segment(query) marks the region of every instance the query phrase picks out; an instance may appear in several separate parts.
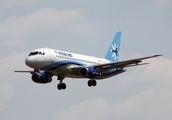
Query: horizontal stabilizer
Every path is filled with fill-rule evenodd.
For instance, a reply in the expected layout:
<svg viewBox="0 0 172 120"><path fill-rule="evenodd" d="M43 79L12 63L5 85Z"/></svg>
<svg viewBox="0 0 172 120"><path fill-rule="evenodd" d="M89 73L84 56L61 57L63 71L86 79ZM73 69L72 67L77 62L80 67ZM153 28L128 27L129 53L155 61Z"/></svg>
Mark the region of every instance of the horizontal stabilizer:
<svg viewBox="0 0 172 120"><path fill-rule="evenodd" d="M27 73L34 73L36 71L21 71L15 70L14 72Z"/></svg>

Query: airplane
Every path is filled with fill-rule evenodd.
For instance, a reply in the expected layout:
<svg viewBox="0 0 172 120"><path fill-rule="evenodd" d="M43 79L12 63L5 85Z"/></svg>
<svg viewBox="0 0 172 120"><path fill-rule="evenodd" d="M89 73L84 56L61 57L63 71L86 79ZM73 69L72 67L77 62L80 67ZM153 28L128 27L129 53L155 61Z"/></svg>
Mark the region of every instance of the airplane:
<svg viewBox="0 0 172 120"><path fill-rule="evenodd" d="M126 67L129 67L149 64L147 63L141 63L142 61L143 60L156 57L163 56L161 55L156 55L145 57L127 60L123 61L119 61L120 48L121 32L121 31L117 32L105 56L105 58L101 58L90 56L69 52L47 48L41 48L34 50L29 54L25 60L25 64L29 67L34 69L30 71L17 71L17 70L14 72L28 72L32 74L31 78L32 78L33 82L38 83L44 84L49 83L52 81L52 76L57 76L57 80L59 80L59 84L57 84L57 89L60 90L65 90L67 85L63 82L65 78L84 78L89 79L87 83L89 87L98 85L97 84L97 80L99 80L111 77L122 73L126 71Z"/></svg>

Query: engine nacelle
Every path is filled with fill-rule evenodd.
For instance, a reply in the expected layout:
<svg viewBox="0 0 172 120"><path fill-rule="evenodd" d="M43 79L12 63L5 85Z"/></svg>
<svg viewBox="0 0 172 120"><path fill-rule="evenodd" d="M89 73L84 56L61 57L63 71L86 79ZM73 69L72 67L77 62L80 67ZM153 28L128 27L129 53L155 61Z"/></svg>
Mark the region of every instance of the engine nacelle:
<svg viewBox="0 0 172 120"><path fill-rule="evenodd" d="M32 76L32 78L33 82L38 83L43 83L41 84L50 83L52 80L52 78L47 76L45 72L40 72L38 73L34 73Z"/></svg>
<svg viewBox="0 0 172 120"><path fill-rule="evenodd" d="M81 68L79 73L81 74L79 75L86 77L86 76L90 77L94 77L98 75L100 75L100 73L96 70L95 69L90 67L85 67L87 68Z"/></svg>

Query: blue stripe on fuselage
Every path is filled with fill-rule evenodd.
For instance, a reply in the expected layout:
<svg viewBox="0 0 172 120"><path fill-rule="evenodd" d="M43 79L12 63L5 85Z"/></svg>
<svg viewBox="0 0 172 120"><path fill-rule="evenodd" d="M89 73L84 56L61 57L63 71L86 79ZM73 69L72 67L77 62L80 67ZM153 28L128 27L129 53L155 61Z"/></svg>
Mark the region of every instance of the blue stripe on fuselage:
<svg viewBox="0 0 172 120"><path fill-rule="evenodd" d="M86 66L86 65L80 62L69 60L66 60L62 61L56 62L42 68L40 69L45 70L50 70L50 71L58 68L62 66L69 65L73 65Z"/></svg>

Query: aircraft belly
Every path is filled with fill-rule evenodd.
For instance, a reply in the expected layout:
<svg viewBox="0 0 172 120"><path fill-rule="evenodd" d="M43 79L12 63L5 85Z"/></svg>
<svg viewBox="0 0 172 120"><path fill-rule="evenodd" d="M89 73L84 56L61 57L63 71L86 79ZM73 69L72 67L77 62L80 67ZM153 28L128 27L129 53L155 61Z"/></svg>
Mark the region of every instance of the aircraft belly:
<svg viewBox="0 0 172 120"><path fill-rule="evenodd" d="M52 71L56 76L62 75L62 76L74 78L83 78L83 77L79 75L78 71L70 70L72 69L68 66L69 67L63 67L65 66L61 67L60 67Z"/></svg>
<svg viewBox="0 0 172 120"><path fill-rule="evenodd" d="M102 79L109 78L124 72L127 70L125 69L121 69L123 70L120 70L116 72L109 74L104 74L102 73L99 77L98 75L95 79L101 80Z"/></svg>
<svg viewBox="0 0 172 120"><path fill-rule="evenodd" d="M72 67L71 65L68 65L59 67L58 68L53 70L54 71L50 71L54 73L54 75L59 76L61 76L73 78L83 78L94 79L96 80L108 78L119 74L126 71L126 69L122 69L120 70L114 69L103 72L99 75L97 76L92 77L86 76L81 76L77 70L74 70L70 67Z"/></svg>

